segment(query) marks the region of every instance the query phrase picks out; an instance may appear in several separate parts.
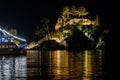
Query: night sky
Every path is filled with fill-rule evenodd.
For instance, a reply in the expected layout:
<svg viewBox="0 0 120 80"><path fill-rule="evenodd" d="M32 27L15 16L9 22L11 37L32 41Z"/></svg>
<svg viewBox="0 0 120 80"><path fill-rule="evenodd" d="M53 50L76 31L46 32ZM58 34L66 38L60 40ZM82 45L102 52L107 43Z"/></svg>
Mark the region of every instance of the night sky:
<svg viewBox="0 0 120 80"><path fill-rule="evenodd" d="M13 1L9 0L9 1L0 2L0 26L5 29L8 30L10 30L12 28L16 28L18 33L18 36L22 37L28 40L29 42L33 40L34 40L38 39L35 37L38 37L34 35L34 30L35 32L36 25L39 25L42 18L45 17L50 19L50 25L51 29L54 29L54 26L58 17L59 17L60 13L64 6L68 5L68 6L72 5L81 6L85 6L85 7L89 13L90 14L96 16L94 15L98 15L100 20L100 23L103 28L107 29L107 28L111 30L110 35L111 36L113 36L112 32L118 33L118 30L114 28L113 29L113 25L115 27L112 22L113 22L113 19L115 19L115 13L113 12L116 12L116 5L115 7L111 5L114 5L114 3L109 1L110 2L105 2L101 0L98 1L98 0L64 0L45 0L42 1L42 0L37 1L33 0L25 1L19 0ZM110 39L112 39L111 37Z"/></svg>

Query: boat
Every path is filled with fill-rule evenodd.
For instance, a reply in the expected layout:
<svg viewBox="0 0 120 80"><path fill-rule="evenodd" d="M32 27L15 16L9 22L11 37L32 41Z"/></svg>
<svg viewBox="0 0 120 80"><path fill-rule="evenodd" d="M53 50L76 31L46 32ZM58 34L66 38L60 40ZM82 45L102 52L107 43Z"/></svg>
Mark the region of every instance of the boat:
<svg viewBox="0 0 120 80"><path fill-rule="evenodd" d="M18 54L23 48L24 50L24 48L27 44L26 45L26 40L18 37L10 33L5 30L0 28L0 54ZM19 44L17 42L18 40Z"/></svg>
<svg viewBox="0 0 120 80"><path fill-rule="evenodd" d="M24 47L27 45L23 44L25 45L18 45L20 46L17 45L13 42L0 42L0 54L19 54L23 49L24 51ZM22 47L21 48L21 46L22 46Z"/></svg>
<svg viewBox="0 0 120 80"><path fill-rule="evenodd" d="M18 49L17 45L13 42L3 42L1 43L0 44L0 54L10 53L13 52L11 53L15 52L14 53L19 50L21 49Z"/></svg>
<svg viewBox="0 0 120 80"><path fill-rule="evenodd" d="M2 37L2 38L0 37L0 54L13 54L14 53L15 54L16 53L16 54L19 53L22 49L24 49L25 46L25 44L23 45L21 44L21 45L17 45L14 41L9 40L10 38ZM5 38L6 40L4 40ZM3 40L4 40L4 41Z"/></svg>

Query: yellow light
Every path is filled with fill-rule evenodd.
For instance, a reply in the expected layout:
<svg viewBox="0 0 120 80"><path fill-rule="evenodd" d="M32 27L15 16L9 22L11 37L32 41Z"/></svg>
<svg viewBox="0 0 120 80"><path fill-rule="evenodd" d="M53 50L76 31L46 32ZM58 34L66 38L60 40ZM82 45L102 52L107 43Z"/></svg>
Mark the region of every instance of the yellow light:
<svg viewBox="0 0 120 80"><path fill-rule="evenodd" d="M56 42L60 43L62 41L60 39L56 38L52 38L52 40L56 40Z"/></svg>
<svg viewBox="0 0 120 80"><path fill-rule="evenodd" d="M88 36L88 33L85 33L86 36Z"/></svg>

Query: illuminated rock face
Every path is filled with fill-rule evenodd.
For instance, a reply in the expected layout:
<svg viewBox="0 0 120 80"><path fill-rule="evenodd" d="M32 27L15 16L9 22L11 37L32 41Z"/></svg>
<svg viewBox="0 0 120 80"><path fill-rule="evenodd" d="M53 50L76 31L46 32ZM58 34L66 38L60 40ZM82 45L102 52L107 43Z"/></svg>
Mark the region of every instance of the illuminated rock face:
<svg viewBox="0 0 120 80"><path fill-rule="evenodd" d="M40 44L39 49L44 50L59 50L57 49L61 50L65 49L65 46L60 44L61 43L56 42L56 40L46 40L44 41Z"/></svg>

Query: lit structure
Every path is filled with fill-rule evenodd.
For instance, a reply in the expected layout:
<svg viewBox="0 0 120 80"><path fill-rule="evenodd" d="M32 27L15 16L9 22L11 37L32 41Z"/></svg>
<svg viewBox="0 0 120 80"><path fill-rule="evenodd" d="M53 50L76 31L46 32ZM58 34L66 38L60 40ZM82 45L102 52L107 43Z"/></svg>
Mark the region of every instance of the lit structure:
<svg viewBox="0 0 120 80"><path fill-rule="evenodd" d="M26 45L26 40L16 36L1 28L0 29L0 49L11 48L24 48ZM22 44L19 44L15 43L14 39L15 41L15 39L19 41L21 41ZM24 43L24 44L23 45L23 43Z"/></svg>
<svg viewBox="0 0 120 80"><path fill-rule="evenodd" d="M23 41L26 42L26 40L19 37L13 35L13 34L10 33L7 31L1 28L0 28L0 32L2 32L0 36L5 36L6 37L7 36L7 37L9 36L9 37L12 37L21 41ZM11 40L11 41L13 41ZM11 38L12 39L12 38Z"/></svg>

